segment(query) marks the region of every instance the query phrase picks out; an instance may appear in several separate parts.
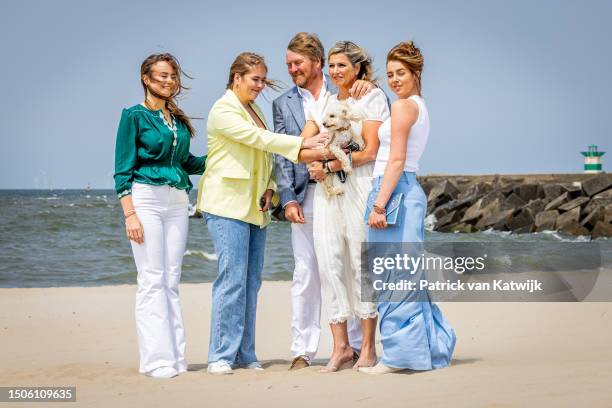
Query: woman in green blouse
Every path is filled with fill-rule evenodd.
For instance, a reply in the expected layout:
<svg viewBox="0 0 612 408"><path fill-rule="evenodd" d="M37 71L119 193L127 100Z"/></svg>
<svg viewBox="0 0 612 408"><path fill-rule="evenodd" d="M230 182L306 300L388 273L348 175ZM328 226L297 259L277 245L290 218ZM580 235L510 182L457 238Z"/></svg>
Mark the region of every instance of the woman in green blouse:
<svg viewBox="0 0 612 408"><path fill-rule="evenodd" d="M189 153L190 139L195 133L188 117L176 104L175 98L184 88L181 84L181 68L176 58L169 54L156 54L148 57L141 65L141 80L145 94L145 102L123 110L116 141L115 168L115 186L125 217L127 235L130 240L138 273L138 285L135 311L140 357L140 372L155 378L170 378L186 371L185 350L185 336L179 300L178 284L180 280L183 254L185 250L188 227L188 193L192 186L188 174L203 174L206 156L196 157Z"/></svg>

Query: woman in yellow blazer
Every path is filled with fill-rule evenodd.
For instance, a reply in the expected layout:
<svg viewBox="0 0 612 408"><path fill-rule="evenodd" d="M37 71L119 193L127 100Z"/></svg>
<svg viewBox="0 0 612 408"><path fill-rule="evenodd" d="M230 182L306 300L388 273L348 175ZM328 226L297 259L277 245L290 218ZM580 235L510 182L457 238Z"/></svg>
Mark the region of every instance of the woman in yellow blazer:
<svg viewBox="0 0 612 408"><path fill-rule="evenodd" d="M276 185L272 176L274 162L272 153L279 154L295 162L300 158L312 160L316 156L326 156L330 153L323 149L304 151L300 154L301 149L321 148L321 136L308 139L270 132L267 128L263 114L254 101L266 84L273 84L266 78L267 70L263 57L252 53L242 53L236 58L231 67L226 93L214 104L209 114L207 123L208 141L208 154L206 170L199 184L198 209L203 212L218 258L218 275L213 285L211 329L208 372L212 374L229 374L234 366L263 370L255 354L255 321L258 291L261 285L261 274L263 266L266 231L265 227L270 221L269 211Z"/></svg>

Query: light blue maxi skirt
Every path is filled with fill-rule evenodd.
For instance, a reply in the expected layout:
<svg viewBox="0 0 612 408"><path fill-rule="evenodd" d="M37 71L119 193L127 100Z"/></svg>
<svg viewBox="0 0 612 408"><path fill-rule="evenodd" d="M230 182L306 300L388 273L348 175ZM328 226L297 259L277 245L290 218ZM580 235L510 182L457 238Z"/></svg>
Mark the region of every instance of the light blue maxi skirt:
<svg viewBox="0 0 612 408"><path fill-rule="evenodd" d="M387 302L378 302L380 332L383 349L382 363L391 367L419 370L428 370L444 367L450 363L456 340L455 332L446 320L437 305L431 303L426 292L422 292L418 297L419 301ZM418 182L415 173L404 172L394 192L404 192L404 199L397 224L383 229L368 228L367 237L368 242L386 242L402 243L424 242L424 221L427 203L425 194ZM376 177L373 181L373 189L371 194L378 194L383 177Z"/></svg>

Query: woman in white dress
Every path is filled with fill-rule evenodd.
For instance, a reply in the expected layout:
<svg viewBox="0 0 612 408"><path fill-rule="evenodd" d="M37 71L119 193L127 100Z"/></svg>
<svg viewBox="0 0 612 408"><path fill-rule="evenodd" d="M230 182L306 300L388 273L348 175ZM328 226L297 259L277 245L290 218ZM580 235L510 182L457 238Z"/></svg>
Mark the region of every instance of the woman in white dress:
<svg viewBox="0 0 612 408"><path fill-rule="evenodd" d="M333 106L335 101L344 101L354 110L363 114L363 121L353 124L353 129L361 134L365 142L365 149L351 153L353 172L347 176L342 186L344 194L327 196L320 182L316 187L313 207L314 219L313 232L324 300L328 310L328 315L334 343L332 355L323 372L333 372L353 364L353 351L349 345L347 330L347 320L354 318L361 319L363 337L359 359L354 363L354 368L373 366L377 362L374 340L377 318L376 304L369 302L363 302L361 298L361 246L366 237L366 227L363 219L367 197L371 187L373 167L378 148L378 128L390 115L387 98L383 91L375 89L356 101L350 95L350 89L356 80L372 81L372 61L362 48L349 41L335 43L328 53L329 75L339 90L337 95L325 95L327 103L318 104L307 112L307 122L302 135L310 136L325 130L322 122L326 107ZM334 183L341 184L336 173L342 169L338 160L324 162L316 162L310 165L310 176L321 182L326 177L335 177Z"/></svg>

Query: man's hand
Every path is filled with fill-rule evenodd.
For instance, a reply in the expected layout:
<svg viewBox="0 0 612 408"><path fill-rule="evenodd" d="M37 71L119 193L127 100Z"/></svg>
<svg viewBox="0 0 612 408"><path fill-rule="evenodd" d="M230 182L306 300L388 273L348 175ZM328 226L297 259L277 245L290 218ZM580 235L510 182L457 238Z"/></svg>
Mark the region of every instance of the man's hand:
<svg viewBox="0 0 612 408"><path fill-rule="evenodd" d="M267 189L261 197L260 200L260 207L262 212L265 212L271 209L271 203L273 195L273 190L269 189Z"/></svg>
<svg viewBox="0 0 612 408"><path fill-rule="evenodd" d="M323 163L319 161L315 161L308 165L308 169L310 177L316 181L319 182L324 180L327 175L324 170Z"/></svg>
<svg viewBox="0 0 612 408"><path fill-rule="evenodd" d="M368 81L362 80L357 80L353 85L349 91L349 93L354 99L358 100L367 94L373 89L377 87L374 84Z"/></svg>
<svg viewBox="0 0 612 408"><path fill-rule="evenodd" d="M296 202L291 202L285 206L284 211L285 209L285 218L289 221L293 223L304 224L306 223L304 216L302 207Z"/></svg>

